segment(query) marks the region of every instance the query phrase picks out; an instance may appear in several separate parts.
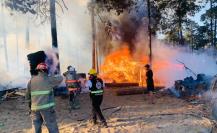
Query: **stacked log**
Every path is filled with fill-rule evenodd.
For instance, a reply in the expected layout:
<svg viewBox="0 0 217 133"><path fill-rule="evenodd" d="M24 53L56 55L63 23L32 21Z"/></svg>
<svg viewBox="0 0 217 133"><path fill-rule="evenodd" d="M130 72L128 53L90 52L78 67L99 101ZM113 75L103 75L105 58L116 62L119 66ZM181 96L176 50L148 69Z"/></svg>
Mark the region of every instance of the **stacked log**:
<svg viewBox="0 0 217 133"><path fill-rule="evenodd" d="M114 84L109 84L110 86L112 85L112 87L105 86L108 88L106 89L112 89L115 95L119 96L130 95L142 94L147 93L147 88L145 87L140 87L139 85L137 86L126 86L129 85L133 85L131 84L125 84L121 83L123 84L116 84L118 85ZM157 91L166 87L162 86L156 86L155 89ZM132 84L135 85L137 84Z"/></svg>
<svg viewBox="0 0 217 133"><path fill-rule="evenodd" d="M139 83L105 83L105 86L108 87L138 87L139 85Z"/></svg>

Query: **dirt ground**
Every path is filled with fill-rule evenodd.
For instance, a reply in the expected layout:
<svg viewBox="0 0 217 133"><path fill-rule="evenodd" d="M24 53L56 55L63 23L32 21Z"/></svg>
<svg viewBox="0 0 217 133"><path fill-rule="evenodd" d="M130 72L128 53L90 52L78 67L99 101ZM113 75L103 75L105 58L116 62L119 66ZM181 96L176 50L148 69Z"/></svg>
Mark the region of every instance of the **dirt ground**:
<svg viewBox="0 0 217 133"><path fill-rule="evenodd" d="M141 95L115 96L115 89L106 89L104 96L104 99L102 107L104 116L106 117L108 124L109 128L103 128L98 125L92 125L90 121L89 122L91 110L89 95L87 94L80 94L81 109L69 112L68 106L68 102L66 98L56 97L56 107L57 119L60 133L126 133L193 133L217 133L217 130L213 128L214 126L213 122L209 118L210 109L206 105L200 104L191 104L183 100L172 97L168 95L160 94L161 93L156 94L156 104L149 104L147 100L147 95ZM28 106L25 102L23 96L16 99L12 99L5 101L0 104L0 133L31 133L31 120L28 113ZM46 127L43 127L43 133L48 133Z"/></svg>

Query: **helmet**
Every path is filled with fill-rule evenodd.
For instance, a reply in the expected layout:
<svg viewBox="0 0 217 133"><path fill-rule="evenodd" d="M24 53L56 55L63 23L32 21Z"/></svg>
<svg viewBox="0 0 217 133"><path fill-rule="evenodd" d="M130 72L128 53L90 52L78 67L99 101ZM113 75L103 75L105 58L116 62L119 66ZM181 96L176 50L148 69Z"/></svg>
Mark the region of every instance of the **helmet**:
<svg viewBox="0 0 217 133"><path fill-rule="evenodd" d="M45 63L39 63L36 68L36 70L47 70L48 68L47 64Z"/></svg>
<svg viewBox="0 0 217 133"><path fill-rule="evenodd" d="M69 70L72 66L70 65L66 68Z"/></svg>
<svg viewBox="0 0 217 133"><path fill-rule="evenodd" d="M93 75L95 75L96 77L97 73L95 69L90 69L88 73L88 74Z"/></svg>
<svg viewBox="0 0 217 133"><path fill-rule="evenodd" d="M70 65L70 66L67 67L68 71L75 71L75 68Z"/></svg>

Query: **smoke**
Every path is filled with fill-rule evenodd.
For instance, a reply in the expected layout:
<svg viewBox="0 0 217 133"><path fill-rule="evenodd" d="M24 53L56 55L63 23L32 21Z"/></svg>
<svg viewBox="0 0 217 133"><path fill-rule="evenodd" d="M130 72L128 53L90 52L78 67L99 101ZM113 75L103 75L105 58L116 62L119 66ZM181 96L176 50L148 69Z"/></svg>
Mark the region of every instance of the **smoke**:
<svg viewBox="0 0 217 133"><path fill-rule="evenodd" d="M51 47L51 41L50 24L48 20L46 23L40 24L40 19L35 21L33 16L28 14L24 15L20 13L15 13L11 16L11 11L5 8L3 13L5 26L2 26L2 20L0 23L0 64L0 84L8 85L10 81L14 81L19 82L10 84L16 87L19 83L23 87L25 87L27 82L30 77L29 66L26 56L30 53L42 50L47 51L46 53L48 57L54 59L53 65L51 71L53 72L58 62L55 57L55 51L50 51ZM61 7L57 6L57 29L59 48L59 54L61 73L65 71L68 65L74 66L78 72L87 72L91 65L91 46L92 42L91 38L92 32L90 15L87 6L88 0L72 0L74 1L65 0L67 7L68 5L68 10L66 10L62 13ZM147 22L145 8L139 7L138 12L134 11L131 14L125 13L119 16L106 13L100 14L102 18L103 24L98 16L96 16L97 24L97 41L99 45L99 52L101 56L107 55L123 45L127 45L135 61L139 61L141 56L148 56L148 49ZM153 39L153 53L154 63L153 67L160 67L159 71L154 71L154 76L168 81L167 85L172 85L174 80L183 78L191 73L187 72L182 64L179 63L175 60L179 60L183 62L196 73L203 73L213 75L216 73L215 67L216 67L214 58L205 53L199 54L190 52L184 48L176 48L169 46L158 40ZM6 34L9 60L9 68L6 68L6 66L3 43L3 34ZM29 27L30 33L29 31L30 42L29 47L26 47L26 31L27 27L26 22L28 19L30 23ZM164 66L158 66L158 61L164 61ZM109 27L108 22L109 22L113 25ZM6 33L2 33L4 27ZM109 28L108 32L104 29ZM16 48L18 44L18 51Z"/></svg>
<svg viewBox="0 0 217 133"><path fill-rule="evenodd" d="M57 70L59 66L59 60L57 55L58 51L57 49L49 49L45 51L46 57L47 57L45 61L46 63L47 65L48 63L49 69L49 74L55 74L55 72L59 71Z"/></svg>
<svg viewBox="0 0 217 133"><path fill-rule="evenodd" d="M22 14L18 12L12 11L7 8L4 8L3 13L0 9L0 15L4 16L0 24L0 84L5 86L10 85L8 88L16 87L20 87L25 88L27 83L30 78L29 68L29 64L26 56L30 53L36 52L42 50L44 50L48 56L47 61L49 64L52 58L51 73L54 73L58 61L55 55L56 50L52 50L51 41L50 24L49 20L41 25L39 17L36 21L34 15L28 14ZM57 34L58 36L59 54L61 73L65 71L68 65L74 66L78 72L87 72L91 65L91 45L92 47L91 34L90 15L88 12L87 6L88 0L75 0L71 1L67 0L65 2L69 10L64 9L64 13L57 3ZM4 44L3 46L4 35L6 36L9 67L6 69L5 51ZM27 27L29 30L29 44L27 47L26 38L27 33L26 31ZM29 21L29 26L27 25L27 21ZM4 20L4 26L2 24Z"/></svg>
<svg viewBox="0 0 217 133"><path fill-rule="evenodd" d="M145 25L144 27L143 25L147 23L147 21L143 18L135 15L138 15L136 14L129 14L125 12L124 13L118 16L112 13L110 13L110 16L105 13L104 15L107 17L102 17L104 21L103 23L100 21L99 21L97 33L97 37L100 49L102 50L102 53L107 53L107 54L115 49L120 47L123 43L127 44L131 52L133 52L135 49L135 40L136 42L138 32L141 28L142 25L146 34L147 33L147 29Z"/></svg>
<svg viewBox="0 0 217 133"><path fill-rule="evenodd" d="M164 79L166 82L165 86L170 86L174 85L174 81L177 80L182 80L186 77L189 76L193 76L191 77L196 78L196 74L200 74L202 73L211 76L213 76L217 74L216 66L217 68L216 62L214 57L209 55L206 51L198 53L190 51L189 48L183 47L175 47L169 46L160 41L156 40L154 41L153 42L153 67L157 67L155 66L158 65L161 67L156 71L155 76L156 76L160 79ZM158 63L163 63L161 64Z"/></svg>
<svg viewBox="0 0 217 133"><path fill-rule="evenodd" d="M193 51L188 47L183 47L175 46L172 44L167 44L164 42L155 38L154 34L152 38L152 42L153 62L152 67L154 71L154 78L159 80L167 87L174 85L174 80L183 80L185 77L190 76L196 78L195 74L199 74L202 73L208 75L213 76L217 74L216 63L215 57L207 50L197 52ZM147 17L146 19L147 14L141 14L145 11L141 11L135 12L129 14L125 13L119 16L115 16L112 12L107 20L103 16L102 19L108 23L103 24L99 24L98 35L98 41L102 56L106 57L112 55L116 50L119 51L123 46L127 46L130 51L131 56L133 57L132 62L136 62L141 65L140 69L148 62L143 60L149 56L148 34ZM108 62L103 62L103 68L106 65L112 65L110 64L104 64ZM108 17L107 13L102 15ZM116 66L117 68L121 68L121 66ZM123 57L118 59L124 59ZM142 61L144 64L140 64ZM125 58L126 61L129 60ZM110 25L108 24L110 21ZM133 71L136 69L132 69Z"/></svg>

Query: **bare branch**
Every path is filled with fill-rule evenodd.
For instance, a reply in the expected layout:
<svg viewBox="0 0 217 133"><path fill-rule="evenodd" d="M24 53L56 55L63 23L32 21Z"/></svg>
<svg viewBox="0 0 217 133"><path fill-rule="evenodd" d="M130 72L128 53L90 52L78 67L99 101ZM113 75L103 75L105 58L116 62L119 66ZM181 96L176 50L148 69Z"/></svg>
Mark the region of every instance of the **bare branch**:
<svg viewBox="0 0 217 133"><path fill-rule="evenodd" d="M61 8L61 9L64 14L64 11L62 5L57 1L56 0L57 5Z"/></svg>
<svg viewBox="0 0 217 133"><path fill-rule="evenodd" d="M68 10L68 8L65 3L64 0L62 0L62 2L65 8Z"/></svg>

